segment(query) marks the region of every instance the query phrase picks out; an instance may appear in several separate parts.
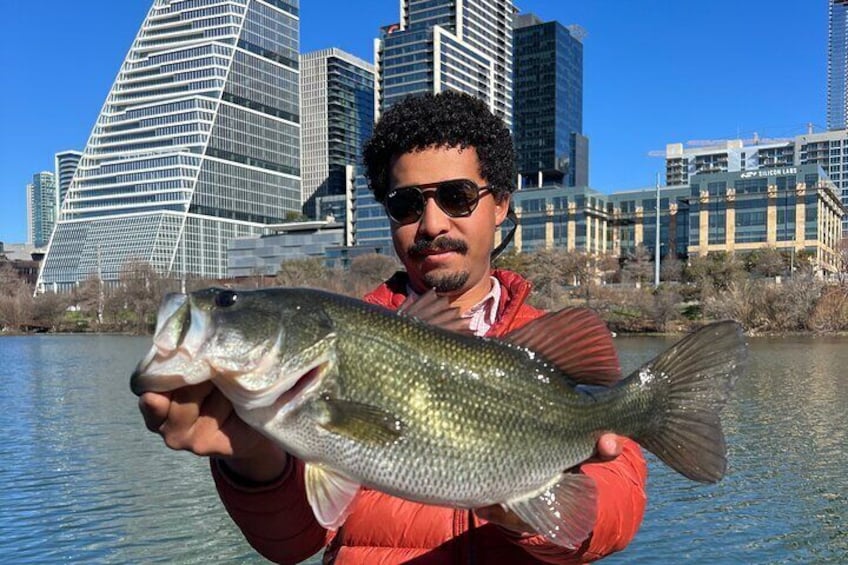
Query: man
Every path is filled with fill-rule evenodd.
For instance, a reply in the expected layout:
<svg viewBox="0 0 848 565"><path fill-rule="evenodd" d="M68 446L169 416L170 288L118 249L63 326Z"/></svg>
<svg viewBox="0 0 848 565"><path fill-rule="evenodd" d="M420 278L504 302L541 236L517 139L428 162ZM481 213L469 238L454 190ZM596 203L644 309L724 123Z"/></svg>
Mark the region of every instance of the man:
<svg viewBox="0 0 848 565"><path fill-rule="evenodd" d="M208 383L175 391L169 395L146 393L139 402L148 428L162 435L168 446L212 457L212 470L222 501L251 544L267 558L284 563L298 562L326 547L325 562L348 563L568 563L592 560L624 548L638 529L644 511L646 466L638 446L630 440L607 434L598 441L599 460L580 465L580 471L595 479L598 491L598 516L591 537L572 551L531 533L517 517L498 506L469 511L423 505L367 489L361 490L344 525L336 532L324 530L315 520L305 497L303 464L239 421L228 401ZM509 215L511 192L515 189L512 141L504 124L480 101L466 95L448 92L408 99L385 112L365 150L365 162L371 188L390 216L395 249L405 268L364 299L396 310L409 296L434 288L459 308L476 334L501 337L543 314L524 303L531 286L515 273L493 270L491 264L496 232Z"/></svg>

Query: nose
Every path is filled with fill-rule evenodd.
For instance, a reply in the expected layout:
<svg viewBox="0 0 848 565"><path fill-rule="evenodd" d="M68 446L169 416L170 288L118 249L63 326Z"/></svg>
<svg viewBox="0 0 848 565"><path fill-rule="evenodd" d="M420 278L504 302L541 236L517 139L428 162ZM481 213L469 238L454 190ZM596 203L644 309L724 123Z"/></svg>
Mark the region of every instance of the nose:
<svg viewBox="0 0 848 565"><path fill-rule="evenodd" d="M450 217L439 207L434 198L425 193L425 204L423 213L418 224L418 235L422 237L433 238L441 234L448 232L450 228Z"/></svg>

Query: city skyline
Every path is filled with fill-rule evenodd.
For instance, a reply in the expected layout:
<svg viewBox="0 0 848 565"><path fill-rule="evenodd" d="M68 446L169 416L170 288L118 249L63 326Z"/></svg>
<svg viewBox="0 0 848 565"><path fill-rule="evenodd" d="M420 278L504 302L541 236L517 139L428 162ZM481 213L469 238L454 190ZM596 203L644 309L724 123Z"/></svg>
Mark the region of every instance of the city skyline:
<svg viewBox="0 0 848 565"><path fill-rule="evenodd" d="M738 5L722 0L707 6L664 6L662 2L644 2L635 7L621 2L615 10L573 2L527 1L516 3L523 12L533 12L542 19L580 25L588 31L585 46L584 134L591 138L590 186L603 192L647 186L665 166L663 158L647 156L650 151L664 150L666 144L694 139L748 137L755 131L762 137L793 137L804 132L809 121L817 131L824 129L827 73L827 6L824 2L798 9L798 2L760 2ZM0 185L7 204L0 213L0 242L24 241L26 229L25 184L35 171L50 169L55 152L83 148L111 83L150 5L150 0L126 0L117 14L113 2L90 0L70 6L57 5L46 13L27 3L18 3L10 10L9 30L0 44L2 63L14 88L4 90ZM380 0L366 13L350 3L316 2L301 6L301 53L336 46L372 62L373 41L381 27L397 21L397 0ZM35 76L51 74L56 91L26 88ZM36 24L42 28L40 41L24 50L16 47ZM790 37L804 37L785 50L768 30L782 30ZM71 64L57 62L57 55L77 48L80 56ZM784 84L785 90L775 91L774 84Z"/></svg>

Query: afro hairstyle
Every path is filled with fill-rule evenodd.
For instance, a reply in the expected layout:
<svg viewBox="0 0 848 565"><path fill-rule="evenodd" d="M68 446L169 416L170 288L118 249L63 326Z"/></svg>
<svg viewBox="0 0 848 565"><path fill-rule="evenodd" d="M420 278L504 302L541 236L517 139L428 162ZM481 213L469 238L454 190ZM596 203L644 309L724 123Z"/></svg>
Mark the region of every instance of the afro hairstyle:
<svg viewBox="0 0 848 565"><path fill-rule="evenodd" d="M403 154L423 150L430 147L465 148L474 147L480 163L480 175L490 185L493 196L499 199L515 190L516 171L514 150L511 135L503 120L493 115L483 101L470 95L453 91L447 91L437 94L430 93L408 97L386 110L375 126L372 136L365 145L363 153L366 177L377 201L382 203L388 190L390 170L394 160Z"/></svg>

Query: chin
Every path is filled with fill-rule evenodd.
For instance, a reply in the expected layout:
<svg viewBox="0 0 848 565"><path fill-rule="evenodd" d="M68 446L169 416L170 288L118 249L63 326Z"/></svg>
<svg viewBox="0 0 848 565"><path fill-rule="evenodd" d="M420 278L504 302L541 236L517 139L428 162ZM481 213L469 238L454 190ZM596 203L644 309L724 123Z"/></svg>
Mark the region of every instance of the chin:
<svg viewBox="0 0 848 565"><path fill-rule="evenodd" d="M456 272L440 272L438 270L423 274L423 280L427 287L434 288L438 293L445 294L449 294L456 293L463 290L469 279L469 273L464 271Z"/></svg>

